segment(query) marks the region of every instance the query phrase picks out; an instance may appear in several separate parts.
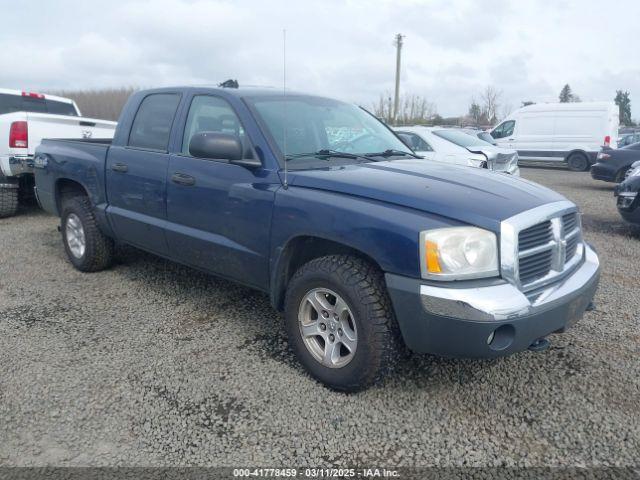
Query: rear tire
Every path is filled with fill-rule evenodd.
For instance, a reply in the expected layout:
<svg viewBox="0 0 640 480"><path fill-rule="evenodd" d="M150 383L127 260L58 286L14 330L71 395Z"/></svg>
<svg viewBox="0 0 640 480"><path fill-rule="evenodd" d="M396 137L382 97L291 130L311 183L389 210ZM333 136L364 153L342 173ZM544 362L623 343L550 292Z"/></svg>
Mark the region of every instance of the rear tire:
<svg viewBox="0 0 640 480"><path fill-rule="evenodd" d="M62 238L68 258L75 268L84 272L96 272L109 267L112 263L114 248L114 241L102 233L98 227L91 203L87 197L74 197L64 202L62 210L61 225Z"/></svg>
<svg viewBox="0 0 640 480"><path fill-rule="evenodd" d="M570 170L575 171L585 171L589 170L590 166L587 156L582 153L575 152L571 154L567 159L567 164Z"/></svg>
<svg viewBox="0 0 640 480"><path fill-rule="evenodd" d="M0 218L4 218L13 216L17 213L18 207L18 189L16 184L16 188L10 187L0 187Z"/></svg>
<svg viewBox="0 0 640 480"><path fill-rule="evenodd" d="M393 312L382 274L376 267L358 257L347 255L331 255L312 260L300 268L294 275L288 285L285 302L285 320L290 344L299 361L313 377L333 389L348 392L361 390L379 381L394 363L401 347Z"/></svg>

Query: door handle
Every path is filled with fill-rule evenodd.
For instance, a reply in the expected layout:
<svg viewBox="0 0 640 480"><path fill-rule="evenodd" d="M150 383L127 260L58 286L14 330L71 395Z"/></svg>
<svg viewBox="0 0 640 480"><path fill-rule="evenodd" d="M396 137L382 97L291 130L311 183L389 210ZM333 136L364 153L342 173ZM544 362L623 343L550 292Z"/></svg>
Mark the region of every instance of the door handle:
<svg viewBox="0 0 640 480"><path fill-rule="evenodd" d="M195 185L196 181L194 177L192 176L177 172L172 175L171 179L174 183L185 186L191 186Z"/></svg>
<svg viewBox="0 0 640 480"><path fill-rule="evenodd" d="M509 138L508 141L514 141L514 138Z"/></svg>
<svg viewBox="0 0 640 480"><path fill-rule="evenodd" d="M128 171L128 167L126 164L120 163L116 163L111 166L112 171L118 172L125 173Z"/></svg>

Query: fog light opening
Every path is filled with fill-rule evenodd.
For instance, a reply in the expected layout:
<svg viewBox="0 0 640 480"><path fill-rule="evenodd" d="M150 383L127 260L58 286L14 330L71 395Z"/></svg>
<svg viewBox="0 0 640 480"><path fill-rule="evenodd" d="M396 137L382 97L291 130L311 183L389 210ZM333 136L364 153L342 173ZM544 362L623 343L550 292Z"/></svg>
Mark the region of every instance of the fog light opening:
<svg viewBox="0 0 640 480"><path fill-rule="evenodd" d="M492 332L487 339L487 343L492 350L498 351L503 350L507 348L512 344L515 337L515 328L511 324L506 324L499 327Z"/></svg>

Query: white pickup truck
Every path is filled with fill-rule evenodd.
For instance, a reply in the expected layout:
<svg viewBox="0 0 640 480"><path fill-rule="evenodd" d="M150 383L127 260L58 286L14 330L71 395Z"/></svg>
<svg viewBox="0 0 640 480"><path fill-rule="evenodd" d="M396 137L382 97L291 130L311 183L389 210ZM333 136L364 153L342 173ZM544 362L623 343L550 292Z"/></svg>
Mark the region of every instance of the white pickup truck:
<svg viewBox="0 0 640 480"><path fill-rule="evenodd" d="M112 139L117 122L82 117L74 100L50 95L5 89L0 89L0 218L14 215L17 210L19 196L29 196L33 186L33 156L36 148L44 138Z"/></svg>

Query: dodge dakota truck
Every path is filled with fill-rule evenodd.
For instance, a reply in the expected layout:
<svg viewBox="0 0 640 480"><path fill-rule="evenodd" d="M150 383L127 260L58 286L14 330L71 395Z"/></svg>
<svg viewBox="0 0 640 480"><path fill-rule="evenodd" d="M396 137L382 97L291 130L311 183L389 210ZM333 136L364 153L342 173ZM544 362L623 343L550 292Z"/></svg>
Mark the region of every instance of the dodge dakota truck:
<svg viewBox="0 0 640 480"><path fill-rule="evenodd" d="M33 179L33 154L43 138L112 138L116 123L104 120L82 117L76 104L70 99L46 94L5 89L0 89L0 218L12 216L17 212L19 197L25 198L32 197Z"/></svg>
<svg viewBox="0 0 640 480"><path fill-rule="evenodd" d="M77 140L44 140L35 157L37 197L45 210L61 217L60 231L68 259L79 271L92 272L109 267L116 243L126 244L269 293L273 308L283 311L291 348L312 376L334 389L351 392L374 384L390 369L400 349L453 357L495 357L548 346L547 336L573 326L588 308L598 284L600 267L596 252L583 240L579 210L572 202L545 187L507 174L427 161L415 155L389 128L362 108L328 98L267 90L180 87L149 90L133 94L123 110L112 142Z"/></svg>

